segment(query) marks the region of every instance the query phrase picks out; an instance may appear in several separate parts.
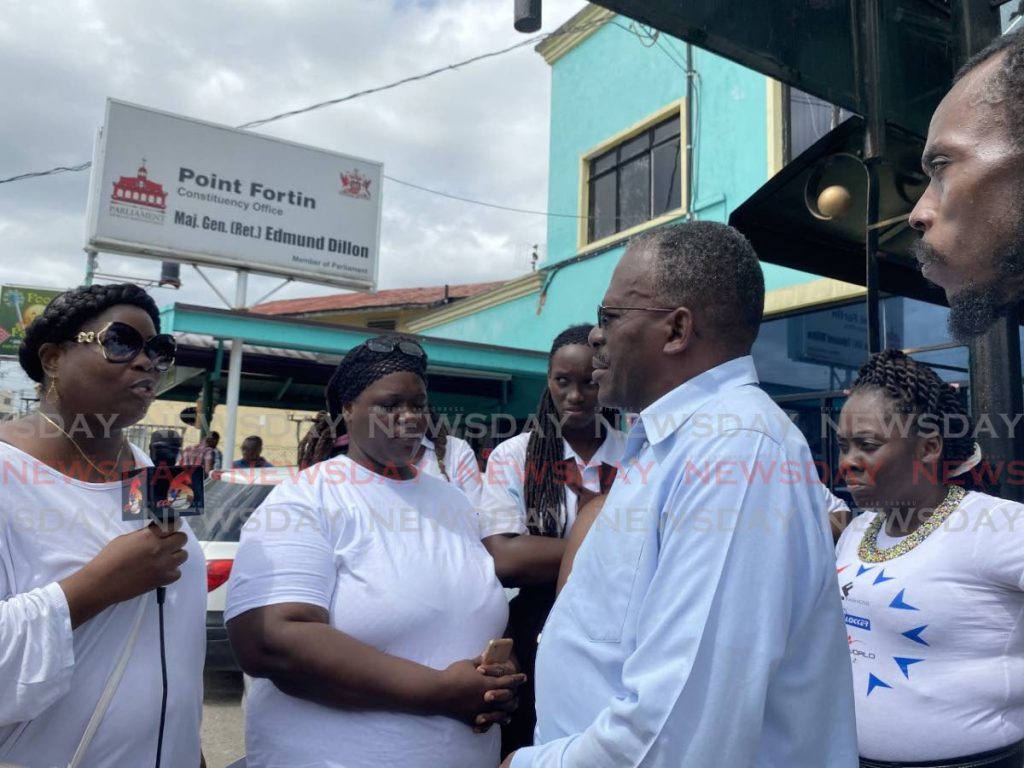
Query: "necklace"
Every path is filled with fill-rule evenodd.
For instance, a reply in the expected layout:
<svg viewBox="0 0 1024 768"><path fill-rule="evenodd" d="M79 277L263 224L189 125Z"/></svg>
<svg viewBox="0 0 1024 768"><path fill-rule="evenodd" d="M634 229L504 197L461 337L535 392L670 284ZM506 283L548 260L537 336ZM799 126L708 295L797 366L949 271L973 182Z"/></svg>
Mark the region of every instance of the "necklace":
<svg viewBox="0 0 1024 768"><path fill-rule="evenodd" d="M880 513L868 526L858 548L858 557L862 562L877 563L884 562L908 553L921 543L955 511L967 492L962 487L954 485L949 488L944 500L940 503L931 516L912 533L903 538L900 542L886 549L878 549L877 538L886 517Z"/></svg>
<svg viewBox="0 0 1024 768"><path fill-rule="evenodd" d="M113 470L110 472L105 472L96 465L68 432L63 427L40 410L39 415L50 424L55 427L68 439L78 452L93 469L97 474L108 480L120 464L125 444L123 438L113 464Z"/></svg>

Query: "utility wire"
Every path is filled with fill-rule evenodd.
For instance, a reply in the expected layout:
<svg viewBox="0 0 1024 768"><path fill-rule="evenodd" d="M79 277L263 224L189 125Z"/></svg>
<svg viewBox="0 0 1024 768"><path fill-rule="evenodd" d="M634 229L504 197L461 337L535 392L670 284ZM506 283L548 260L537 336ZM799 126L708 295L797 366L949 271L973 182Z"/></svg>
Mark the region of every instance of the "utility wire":
<svg viewBox="0 0 1024 768"><path fill-rule="evenodd" d="M244 123L238 129L250 129L283 119L311 112L323 108L392 89L408 83L424 80L445 72L455 70L473 63L502 55L551 37L582 32L606 24L607 19L585 25L558 30L554 32L536 36L499 50L493 51L387 84L353 93L343 97L324 101L302 108L281 113L273 116ZM458 201L490 208L518 213L559 218L587 219L592 217L524 209L492 203L455 195L385 175L387 180L422 191ZM91 167L91 162L85 162L74 166L61 166L40 172L30 172L0 180L0 184L9 183L67 172L81 172ZM627 29L618 23L619 28Z"/></svg>
<svg viewBox="0 0 1024 768"><path fill-rule="evenodd" d="M404 84L426 79L483 60L505 54L523 47L551 37L582 32L605 24L607 19L576 27L562 29L533 37L506 48L475 56L465 60L374 88L367 89L342 97L321 102L302 108L282 113L266 118L255 120L238 126L239 129L247 129L267 124L271 122L306 113L326 107L395 88ZM91 162L85 162L74 166L61 166L38 172L30 172L0 179L0 184L9 183L67 172L78 172L91 168Z"/></svg>

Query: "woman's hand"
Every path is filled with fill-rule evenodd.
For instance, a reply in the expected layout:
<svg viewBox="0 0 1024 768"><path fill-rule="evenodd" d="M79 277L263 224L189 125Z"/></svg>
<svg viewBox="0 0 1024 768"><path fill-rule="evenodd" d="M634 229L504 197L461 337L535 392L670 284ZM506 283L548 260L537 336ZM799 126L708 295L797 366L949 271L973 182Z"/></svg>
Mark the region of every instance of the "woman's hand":
<svg viewBox="0 0 1024 768"><path fill-rule="evenodd" d="M517 707L515 691L526 679L525 675L510 670L508 665L489 665L495 674L481 673L480 658L474 659L455 662L441 672L437 703L439 712L444 715L474 726L478 725L478 717L486 717L487 726L505 717Z"/></svg>
<svg viewBox="0 0 1024 768"><path fill-rule="evenodd" d="M511 709L498 709L477 715L474 724L473 731L480 733L487 732L493 724L507 724L510 719L510 713L519 705L516 697L515 704ZM497 678L516 675L520 671L517 661L514 657L508 661L501 663L486 665L482 664L480 658L474 660L478 672L486 676ZM525 675L521 675L522 681L525 682ZM485 694L486 701L489 694Z"/></svg>
<svg viewBox="0 0 1024 768"><path fill-rule="evenodd" d="M73 628L78 626L108 607L177 581L181 576L181 567L188 557L184 548L187 542L186 533L169 528L163 528L154 523L140 530L115 537L88 563L79 571L59 582L68 602Z"/></svg>

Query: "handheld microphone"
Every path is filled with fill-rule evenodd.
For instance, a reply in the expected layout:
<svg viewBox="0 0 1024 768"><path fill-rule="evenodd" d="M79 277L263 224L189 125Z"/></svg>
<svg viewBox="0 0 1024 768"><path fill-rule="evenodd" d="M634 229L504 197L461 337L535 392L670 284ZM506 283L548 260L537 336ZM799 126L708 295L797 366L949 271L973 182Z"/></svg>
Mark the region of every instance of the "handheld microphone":
<svg viewBox="0 0 1024 768"><path fill-rule="evenodd" d="M203 484L204 476L202 468L198 466L174 466L162 463L156 466L141 468L122 474L122 519L128 521L150 518L166 530L177 518L202 514L204 506ZM158 587L157 592L158 602L163 604L166 592L166 587Z"/></svg>
<svg viewBox="0 0 1024 768"><path fill-rule="evenodd" d="M157 522L166 530L177 518L201 514L204 507L204 474L201 466L177 466L161 463L156 466L140 468L122 474L122 519L128 521L151 519ZM167 673L163 607L166 596L166 587L162 586L156 589L158 607L162 690L161 709L156 752L156 768L160 768L167 703Z"/></svg>

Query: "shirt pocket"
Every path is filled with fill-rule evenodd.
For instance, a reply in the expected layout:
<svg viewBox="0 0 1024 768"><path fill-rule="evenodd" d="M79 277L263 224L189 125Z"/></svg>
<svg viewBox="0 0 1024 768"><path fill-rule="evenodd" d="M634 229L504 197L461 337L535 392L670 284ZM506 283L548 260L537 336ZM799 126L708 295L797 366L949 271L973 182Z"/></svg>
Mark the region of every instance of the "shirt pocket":
<svg viewBox="0 0 1024 768"><path fill-rule="evenodd" d="M599 522L589 534L574 563L571 581L573 588L567 596L568 607L588 638L593 642L620 643L627 616L636 587L640 560L645 544L645 534L641 531L627 531L599 528Z"/></svg>

